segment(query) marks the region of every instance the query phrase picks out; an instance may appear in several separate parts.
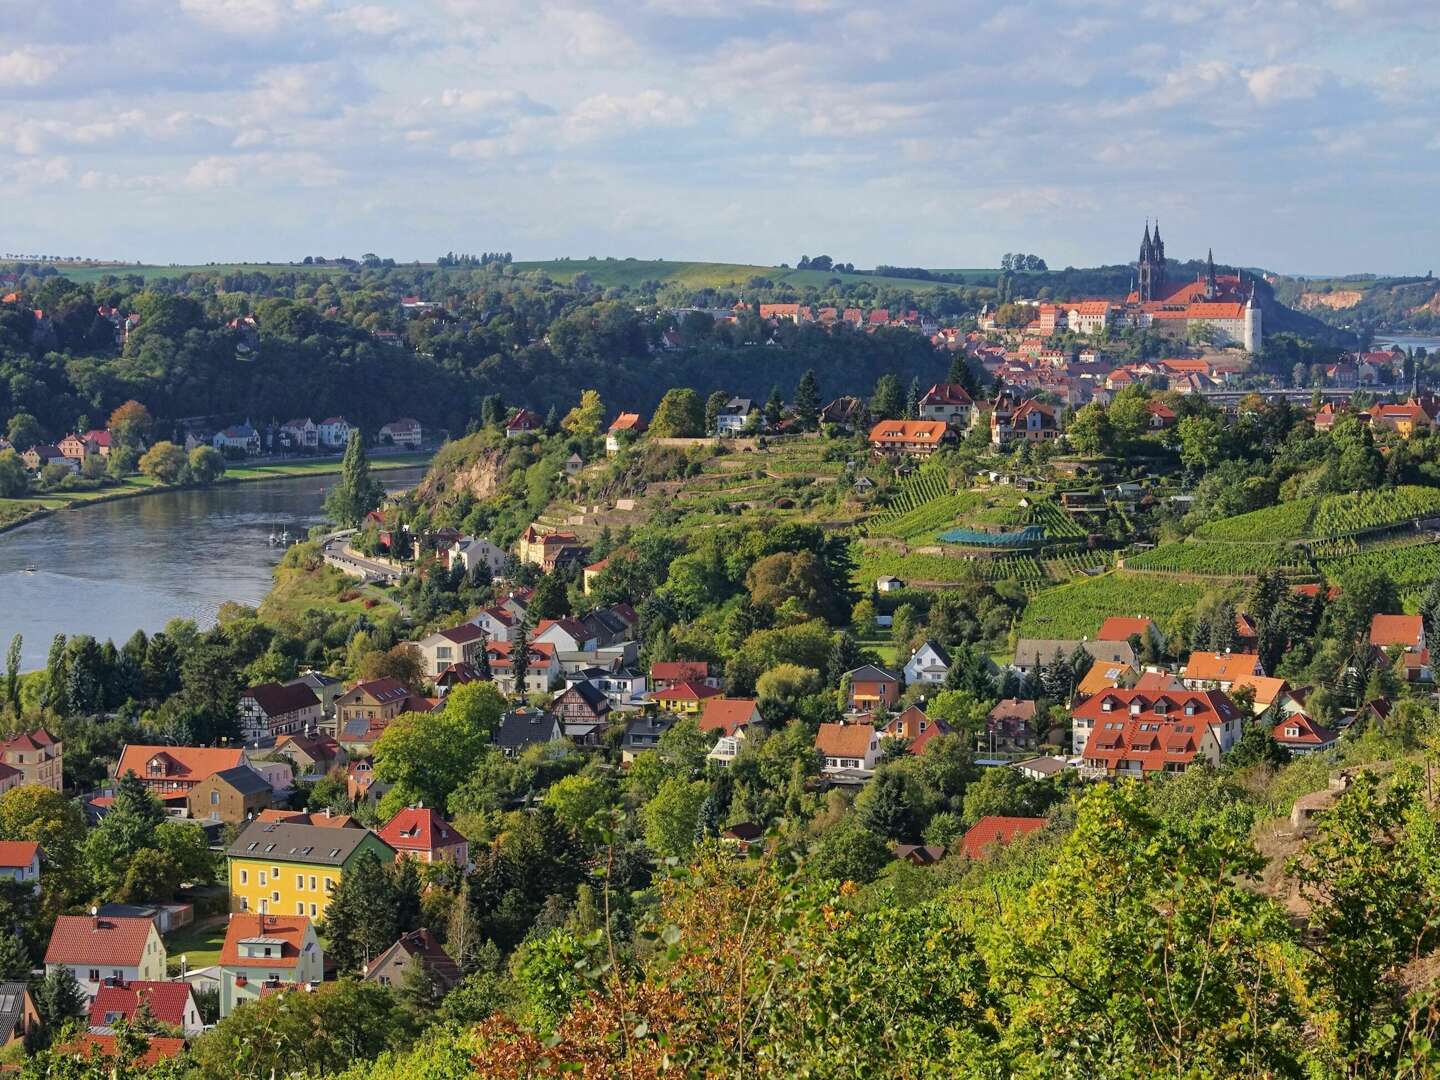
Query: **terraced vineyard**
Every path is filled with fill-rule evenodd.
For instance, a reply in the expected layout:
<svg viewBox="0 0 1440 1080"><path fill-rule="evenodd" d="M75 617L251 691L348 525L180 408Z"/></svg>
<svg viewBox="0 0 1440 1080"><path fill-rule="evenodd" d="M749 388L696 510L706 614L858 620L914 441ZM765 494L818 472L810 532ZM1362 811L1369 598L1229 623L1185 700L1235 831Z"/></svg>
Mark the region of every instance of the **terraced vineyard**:
<svg viewBox="0 0 1440 1080"><path fill-rule="evenodd" d="M997 558L970 559L941 555L912 553L906 554L881 548L857 548L855 580L860 585L867 588L877 577L894 576L909 582L952 583L1008 580L1033 583L1039 588L1049 581L1046 571L1035 558L1027 555L1009 555Z"/></svg>
<svg viewBox="0 0 1440 1080"><path fill-rule="evenodd" d="M1381 571L1391 579L1401 594L1423 592L1440 574L1440 544L1425 543L1406 546L1377 547L1354 555L1339 558L1320 560L1319 565L1327 580L1336 580L1348 572L1359 570Z"/></svg>
<svg viewBox="0 0 1440 1080"><path fill-rule="evenodd" d="M974 509L983 498L982 493L970 491L945 494L915 507L907 512L882 523L871 522L867 533L873 536L885 536L910 541L933 538L934 534L951 526L956 518Z"/></svg>
<svg viewBox="0 0 1440 1080"><path fill-rule="evenodd" d="M1440 489L1412 485L1397 488L1340 495L1301 498L1263 509L1209 523L1196 530L1197 539L1245 542L1266 542L1309 538L1331 540L1440 514Z"/></svg>
<svg viewBox="0 0 1440 1080"><path fill-rule="evenodd" d="M1092 552L1072 553L1045 558L1043 564L1052 579L1059 581L1065 581L1099 568L1108 568L1114 564L1114 554L1110 552L1098 551Z"/></svg>
<svg viewBox="0 0 1440 1080"><path fill-rule="evenodd" d="M1212 586L1165 576L1116 571L1101 576L1079 580L1039 591L1025 608L1019 628L1021 637L1075 639L1094 635L1107 617L1118 615L1152 617L1164 628L1179 612L1192 609Z"/></svg>
<svg viewBox="0 0 1440 1080"><path fill-rule="evenodd" d="M1302 549L1282 544L1269 545L1208 542L1183 542L1162 545L1125 559L1126 569L1157 571L1226 577L1258 575L1277 568L1299 571L1309 570L1309 562Z"/></svg>
<svg viewBox="0 0 1440 1080"><path fill-rule="evenodd" d="M937 471L923 469L903 482L899 497L868 523L867 535L900 535L891 532L890 525L899 519L949 494L948 482L944 475Z"/></svg>
<svg viewBox="0 0 1440 1080"><path fill-rule="evenodd" d="M1030 507L1026 524L1034 524L1043 526L1049 539L1081 538L1086 535L1085 529L1059 506L1048 500L1041 500Z"/></svg>

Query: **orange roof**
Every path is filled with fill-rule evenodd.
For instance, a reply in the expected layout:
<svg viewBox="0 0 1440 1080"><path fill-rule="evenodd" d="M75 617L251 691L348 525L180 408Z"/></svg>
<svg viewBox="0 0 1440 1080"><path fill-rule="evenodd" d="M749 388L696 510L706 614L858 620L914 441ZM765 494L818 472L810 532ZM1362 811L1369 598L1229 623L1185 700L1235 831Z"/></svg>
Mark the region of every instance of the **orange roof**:
<svg viewBox="0 0 1440 1080"><path fill-rule="evenodd" d="M407 807L398 812L384 827L379 830L378 835L397 850L428 851L465 844L469 841L431 808L421 807Z"/></svg>
<svg viewBox="0 0 1440 1080"><path fill-rule="evenodd" d="M941 421L898 420L884 420L874 425L869 436L870 442L884 444L911 444L931 446L938 446L950 431L948 425Z"/></svg>
<svg viewBox="0 0 1440 1080"><path fill-rule="evenodd" d="M56 920L45 956L45 963L105 967L139 967L154 924L150 918L118 916L62 915Z"/></svg>
<svg viewBox="0 0 1440 1080"><path fill-rule="evenodd" d="M142 779L150 777L199 783L216 773L244 764L244 748L222 748L131 744L125 746L113 774L118 778L132 771ZM162 761L165 771L161 774L147 773L147 764L158 759Z"/></svg>
<svg viewBox="0 0 1440 1080"><path fill-rule="evenodd" d="M1245 305L1241 303L1232 303L1202 302L1189 304L1186 313L1189 318L1222 319L1244 319Z"/></svg>
<svg viewBox="0 0 1440 1080"><path fill-rule="evenodd" d="M1127 641L1133 635L1145 636L1156 625L1152 619L1144 617L1129 618L1125 617L1109 617L1103 623L1096 636L1096 641Z"/></svg>
<svg viewBox="0 0 1440 1080"><path fill-rule="evenodd" d="M706 703L698 725L701 731L715 731L725 736L733 736L738 729L747 725L753 720L759 720L755 699L729 698L723 697L711 697Z"/></svg>
<svg viewBox="0 0 1440 1080"><path fill-rule="evenodd" d="M709 676L709 663L702 661L682 661L657 662L651 665L650 674L652 680L658 682L674 682L687 681L702 682Z"/></svg>
<svg viewBox="0 0 1440 1080"><path fill-rule="evenodd" d="M670 688L658 691L651 695L653 700L662 701L697 701L722 695L723 691L718 688L701 683L695 683L687 680L678 683Z"/></svg>
<svg viewBox="0 0 1440 1080"><path fill-rule="evenodd" d="M178 1027L184 1027L186 1006L191 1002L192 987L186 982L138 981L122 986L102 986L90 1007L89 1022L94 1027L113 1027L113 1018L122 1016L129 1020L133 1019L142 1002L156 1020Z"/></svg>
<svg viewBox="0 0 1440 1080"><path fill-rule="evenodd" d="M289 811L278 809L262 809L257 816L260 821L310 825L334 828L362 827L351 815L320 812Z"/></svg>
<svg viewBox="0 0 1440 1080"><path fill-rule="evenodd" d="M28 868L39 853L39 846L37 842L17 841L0 841L0 867L7 868Z"/></svg>
<svg viewBox="0 0 1440 1080"><path fill-rule="evenodd" d="M116 1035L85 1033L64 1047L65 1053L88 1059L115 1057ZM183 1038L159 1036L148 1036L148 1047L135 1064L146 1069L154 1067L163 1061L178 1057L187 1044Z"/></svg>
<svg viewBox="0 0 1440 1080"><path fill-rule="evenodd" d="M1134 678L1135 672L1129 665L1095 662L1076 687L1076 692L1083 695L1090 695L1105 689L1117 687Z"/></svg>
<svg viewBox="0 0 1440 1080"><path fill-rule="evenodd" d="M1045 818L1031 817L1017 817L988 815L979 819L966 833L962 839L962 850L970 859L980 859L985 853L986 849L994 845L1007 844L1019 836L1043 829L1047 822Z"/></svg>
<svg viewBox="0 0 1440 1080"><path fill-rule="evenodd" d="M1252 676L1259 670L1260 659L1258 654L1240 653L1225 653L1192 651L1183 672L1185 679L1227 682L1233 682L1239 679Z"/></svg>
<svg viewBox="0 0 1440 1080"><path fill-rule="evenodd" d="M1372 619L1369 639L1371 644L1383 647L1397 645L1407 648L1419 648L1423 635L1423 621L1420 615L1375 614Z"/></svg>
<svg viewBox="0 0 1440 1080"><path fill-rule="evenodd" d="M829 757L866 758L875 735L873 725L867 724L820 723L814 746L821 753Z"/></svg>
<svg viewBox="0 0 1440 1080"><path fill-rule="evenodd" d="M610 426L609 431L614 432L629 430L637 430L643 427L639 413L621 412Z"/></svg>
<svg viewBox="0 0 1440 1080"><path fill-rule="evenodd" d="M1255 704L1264 708L1271 706L1281 695L1289 690L1288 681L1278 678L1251 675L1236 679L1232 682L1231 692L1244 688L1253 689Z"/></svg>
<svg viewBox="0 0 1440 1080"><path fill-rule="evenodd" d="M890 721L882 730L885 735L914 741L926 730L930 727L929 718L917 705L911 705Z"/></svg>
<svg viewBox="0 0 1440 1080"><path fill-rule="evenodd" d="M233 913L230 917L219 961L221 966L285 968L296 966L310 921L309 917L248 913ZM239 947L242 941L261 938L272 939L278 943L278 955L262 958L241 956Z"/></svg>

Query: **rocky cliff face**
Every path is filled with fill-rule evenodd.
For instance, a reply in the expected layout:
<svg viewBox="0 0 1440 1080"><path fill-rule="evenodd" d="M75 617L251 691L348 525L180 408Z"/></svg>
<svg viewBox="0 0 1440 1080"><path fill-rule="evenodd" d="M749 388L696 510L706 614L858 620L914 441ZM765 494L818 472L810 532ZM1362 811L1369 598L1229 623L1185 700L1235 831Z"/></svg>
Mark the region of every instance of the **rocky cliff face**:
<svg viewBox="0 0 1440 1080"><path fill-rule="evenodd" d="M477 499L489 498L499 492L504 461L504 451L495 449L481 449L465 453L462 439L437 458L416 491L421 500L431 503L454 497L463 492L467 492Z"/></svg>

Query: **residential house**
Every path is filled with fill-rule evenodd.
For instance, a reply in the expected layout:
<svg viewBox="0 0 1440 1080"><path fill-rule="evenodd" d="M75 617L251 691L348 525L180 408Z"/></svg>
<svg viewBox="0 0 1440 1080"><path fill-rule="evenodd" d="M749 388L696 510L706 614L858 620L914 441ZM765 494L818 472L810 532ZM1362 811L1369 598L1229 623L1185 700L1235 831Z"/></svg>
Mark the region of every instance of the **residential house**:
<svg viewBox="0 0 1440 1080"><path fill-rule="evenodd" d="M963 431L970 427L974 414L974 401L970 394L959 384L944 383L933 385L918 402L919 420L943 421L950 426Z"/></svg>
<svg viewBox="0 0 1440 1080"><path fill-rule="evenodd" d="M374 805L394 786L379 780L375 775L373 763L368 757L351 761L346 767L346 781L347 797L352 803Z"/></svg>
<svg viewBox="0 0 1440 1080"><path fill-rule="evenodd" d="M882 737L904 739L913 745L937 727L942 735L951 732L950 726L943 721L932 721L918 705L911 705L889 721L879 732Z"/></svg>
<svg viewBox="0 0 1440 1080"><path fill-rule="evenodd" d="M1285 679L1262 676L1247 676L1234 681L1227 691L1233 698L1238 691L1248 689L1253 694L1252 711L1257 716L1263 716L1282 703L1292 691L1288 683Z"/></svg>
<svg viewBox="0 0 1440 1080"><path fill-rule="evenodd" d="M0 986L0 1047L6 1047L24 1040L28 1035L41 1031L42 1021L26 982L2 982Z"/></svg>
<svg viewBox="0 0 1440 1080"><path fill-rule="evenodd" d="M973 860L983 859L994 848L1014 842L1017 838L1042 830L1047 824L1046 818L987 815L980 818L961 838L961 848L966 857Z"/></svg>
<svg viewBox="0 0 1440 1080"><path fill-rule="evenodd" d="M590 594L598 578L608 565L610 561L608 557L585 566L582 570L582 588L586 597Z"/></svg>
<svg viewBox="0 0 1440 1080"><path fill-rule="evenodd" d="M509 557L505 551L484 538L465 536L452 542L445 552L447 567L453 571L458 567L468 573L482 564L488 568L492 576L497 578L503 576Z"/></svg>
<svg viewBox="0 0 1440 1080"><path fill-rule="evenodd" d="M187 795L189 815L196 820L240 824L252 818L273 804L273 793L270 783L247 764L214 773L191 788Z"/></svg>
<svg viewBox="0 0 1440 1080"><path fill-rule="evenodd" d="M875 586L877 591L881 593L889 593L902 590L906 587L906 583L901 579L891 576L883 576L876 579Z"/></svg>
<svg viewBox="0 0 1440 1080"><path fill-rule="evenodd" d="M551 573L559 564L583 560L586 548L574 533L565 531L544 531L532 524L527 526L517 542L517 557L523 563L529 563L540 566L545 573Z"/></svg>
<svg viewBox="0 0 1440 1080"><path fill-rule="evenodd" d="M62 453L83 463L84 459L91 456L108 457L115 443L111 433L106 430L95 429L81 434L69 434L59 445Z"/></svg>
<svg viewBox="0 0 1440 1080"><path fill-rule="evenodd" d="M644 673L638 669L622 665L617 661L608 666L590 666L565 675L566 684L586 683L598 690L608 699L612 708L637 708L645 703L648 693ZM561 654L562 665L566 654Z"/></svg>
<svg viewBox="0 0 1440 1080"><path fill-rule="evenodd" d="M1160 401L1152 399L1146 403L1145 409L1147 416L1146 425L1149 430L1156 431L1172 428L1178 422L1175 412Z"/></svg>
<svg viewBox="0 0 1440 1080"><path fill-rule="evenodd" d="M79 473L80 464L76 459L68 457L57 446L49 444L40 444L23 451L20 456L30 471L38 471L49 465L60 465L74 473Z"/></svg>
<svg viewBox="0 0 1440 1080"><path fill-rule="evenodd" d="M28 841L0 841L0 881L32 882L38 885L41 874L41 850L38 842Z"/></svg>
<svg viewBox="0 0 1440 1080"><path fill-rule="evenodd" d="M396 850L396 859L410 857L428 864L447 862L464 869L469 865L468 840L431 808L416 806L401 809L378 832L379 837Z"/></svg>
<svg viewBox="0 0 1440 1080"><path fill-rule="evenodd" d="M421 658L422 672L433 680L452 665L458 663L473 664L480 655L486 644L486 636L483 630L473 622L465 622L453 627L442 629L419 640L416 645Z"/></svg>
<svg viewBox="0 0 1440 1080"><path fill-rule="evenodd" d="M947 652L939 643L932 640L926 640L919 648L914 651L904 667L905 683L910 686L919 683L935 686L943 684L950 670L951 662Z"/></svg>
<svg viewBox="0 0 1440 1080"><path fill-rule="evenodd" d="M676 717L670 714L638 714L627 720L621 743L622 762L626 764L633 762L639 753L655 749L663 735L674 725Z"/></svg>
<svg viewBox="0 0 1440 1080"><path fill-rule="evenodd" d="M632 639L638 627L639 617L631 605L621 602L605 608L598 608L588 613L579 620L588 640L592 640L596 650L613 646ZM561 649L562 654L571 650Z"/></svg>
<svg viewBox="0 0 1440 1080"><path fill-rule="evenodd" d="M608 428L606 439L606 454L613 455L619 453L625 444L641 435L647 426L638 413L621 412Z"/></svg>
<svg viewBox="0 0 1440 1080"><path fill-rule="evenodd" d="M868 411L864 401L857 396L842 396L827 404L819 412L819 423L832 425L846 431L855 431L868 420Z"/></svg>
<svg viewBox="0 0 1440 1080"><path fill-rule="evenodd" d="M238 709L244 741L252 745L263 744L268 745L281 736L302 734L318 729L323 713L321 702L312 689L302 681L290 684L266 683L247 688L241 692Z"/></svg>
<svg viewBox="0 0 1440 1080"><path fill-rule="evenodd" d="M1296 712L1280 720L1273 727L1271 732L1275 742L1286 749L1293 755L1301 755L1319 752L1333 748L1340 738L1338 732L1319 724L1303 712Z"/></svg>
<svg viewBox="0 0 1440 1080"><path fill-rule="evenodd" d="M1013 763L1011 767L1015 769L1028 779L1036 781L1050 780L1062 773L1067 767L1067 760L1062 757L1042 756L1028 759Z"/></svg>
<svg viewBox="0 0 1440 1080"><path fill-rule="evenodd" d="M131 744L123 747L114 772L115 779L119 779L132 772L152 792L163 799L167 796L186 796L193 787L214 773L246 764L245 750L238 747L192 747Z"/></svg>
<svg viewBox="0 0 1440 1080"><path fill-rule="evenodd" d="M223 452L227 450L249 456L258 455L262 449L260 433L247 421L245 423L225 428L215 434L211 441L214 448Z"/></svg>
<svg viewBox="0 0 1440 1080"><path fill-rule="evenodd" d="M820 756L822 773L832 778L857 776L866 777L873 772L878 761L880 749L879 739L873 726L867 723L846 724L842 723L821 723L815 741L815 749Z"/></svg>
<svg viewBox="0 0 1440 1080"><path fill-rule="evenodd" d="M515 669L513 659L513 641L491 641L485 646L494 684L504 693L511 695L532 693L541 694L549 692L560 678L561 670L554 646L548 643L531 643L527 650L528 658L522 687L516 687Z"/></svg>
<svg viewBox="0 0 1440 1080"><path fill-rule="evenodd" d="M1378 403L1369 410L1372 428L1393 430L1403 438L1409 439L1417 432L1430 430L1433 425L1432 418L1421 406L1412 401L1404 403Z"/></svg>
<svg viewBox="0 0 1440 1080"><path fill-rule="evenodd" d="M323 419L317 426L318 445L332 449L343 449L348 443L353 430L352 425L342 416L334 416Z"/></svg>
<svg viewBox="0 0 1440 1080"><path fill-rule="evenodd" d="M506 423L505 432L507 438L517 438L525 435L543 431L544 423L542 418L532 411L524 408L518 408Z"/></svg>
<svg viewBox="0 0 1440 1080"><path fill-rule="evenodd" d="M93 1068L99 1068L107 1076L120 1074L125 1051L118 1044L117 1035L87 1032L58 1048L67 1058L85 1062ZM172 1061L186 1049L185 1039L177 1037L154 1035L147 1036L146 1049L132 1061L125 1060L123 1069L147 1073L163 1062Z"/></svg>
<svg viewBox="0 0 1440 1080"><path fill-rule="evenodd" d="M281 822L252 821L226 850L231 911L322 917L346 869L367 851L376 853L385 864L394 860L395 850L369 830L337 828Z"/></svg>
<svg viewBox="0 0 1440 1080"><path fill-rule="evenodd" d="M916 866L928 866L936 864L944 857L946 849L941 845L927 845L897 844L894 849L894 859L904 861Z"/></svg>
<svg viewBox="0 0 1440 1080"><path fill-rule="evenodd" d="M681 714L699 716L707 699L721 696L724 692L718 688L707 684L685 681L660 690L651 692L650 699L664 709Z"/></svg>
<svg viewBox="0 0 1440 1080"><path fill-rule="evenodd" d="M610 699L599 688L588 682L576 682L554 698L552 708L560 718L566 736L583 745L596 744L603 738L609 724L609 716L612 707Z"/></svg>
<svg viewBox="0 0 1440 1080"><path fill-rule="evenodd" d="M1108 776L1136 776L1182 772L1199 760L1218 767L1222 756L1230 750L1242 732L1243 714L1222 691L1214 690L1151 693L1145 690L1113 690L1103 692L1073 707L1072 744L1074 754L1083 759L1082 775L1089 777Z"/></svg>
<svg viewBox="0 0 1440 1080"><path fill-rule="evenodd" d="M532 746L563 742L565 735L559 719L553 714L541 709L527 707L506 712L493 736L496 745L507 758L515 758Z"/></svg>
<svg viewBox="0 0 1440 1080"><path fill-rule="evenodd" d="M405 685L394 678L388 677L357 683L336 699L337 732L343 733L347 728L362 722L369 728L382 728L407 708L411 693Z"/></svg>
<svg viewBox="0 0 1440 1080"><path fill-rule="evenodd" d="M424 927L404 934L392 945L363 968L363 979L399 989L404 984L413 965L418 965L426 971L442 993L453 989L463 978L461 970L430 930Z"/></svg>
<svg viewBox="0 0 1440 1080"><path fill-rule="evenodd" d="M984 738L984 748L996 753L1032 750L1038 745L1038 738L1035 728L1037 713L1037 703L1032 700L1008 698L1000 701L987 713L986 732Z"/></svg>
<svg viewBox="0 0 1440 1080"><path fill-rule="evenodd" d="M1212 689L1229 690L1238 680L1248 680L1264 674L1259 655L1244 653L1193 651L1181 673L1183 685L1190 690Z"/></svg>
<svg viewBox="0 0 1440 1080"><path fill-rule="evenodd" d="M21 732L0 741L0 763L19 772L21 785L38 785L59 792L63 787L63 741L42 727L29 732Z"/></svg>
<svg viewBox="0 0 1440 1080"><path fill-rule="evenodd" d="M1059 427L1054 410L1032 398L1026 400L1009 412L1005 412L998 408L991 411L991 442L998 447L1017 440L1028 442L1054 441L1059 435Z"/></svg>
<svg viewBox="0 0 1440 1080"><path fill-rule="evenodd" d="M936 420L883 420L873 426L869 435L869 443L875 455L891 457L904 456L923 458L928 457L938 450L958 443L958 438L954 429L945 422Z"/></svg>
<svg viewBox="0 0 1440 1080"><path fill-rule="evenodd" d="M715 688L719 688L719 679L711 674L708 663L701 661L663 661L652 663L649 679L652 690L662 690L669 689L683 682L706 685Z"/></svg>
<svg viewBox="0 0 1440 1080"><path fill-rule="evenodd" d="M1098 641L1107 642L1128 642L1137 637L1143 642L1148 638L1156 650L1162 650L1165 645L1165 637L1155 622L1147 617L1134 617L1112 616L1105 619L1094 638Z"/></svg>
<svg viewBox="0 0 1440 1080"><path fill-rule="evenodd" d="M598 647L598 641L584 624L578 620L570 618L543 619L536 623L531 636L532 645L546 643L553 645L557 652L579 652L592 650Z"/></svg>
<svg viewBox="0 0 1440 1080"><path fill-rule="evenodd" d="M328 734L334 734L333 720L335 712L335 700L345 692L343 680L330 675L310 670L302 673L294 679L285 681L284 685L304 684L309 687L321 702L322 713L321 730L329 728Z"/></svg>
<svg viewBox="0 0 1440 1080"><path fill-rule="evenodd" d="M290 762L297 777L308 782L313 782L338 767L343 768L349 761L348 752L331 736L287 735L278 740L272 752Z"/></svg>
<svg viewBox="0 0 1440 1080"><path fill-rule="evenodd" d="M319 446L319 428L310 417L290 419L280 426L277 435L282 448L293 450L313 450Z"/></svg>
<svg viewBox="0 0 1440 1080"><path fill-rule="evenodd" d="M1015 655L1010 667L1021 676L1036 674L1044 667L1052 662L1057 655L1066 660L1079 648L1084 648L1091 656L1096 664L1122 665L1134 667L1137 659L1134 650L1127 641L1084 641L1069 639L1034 639L1022 638L1017 641Z"/></svg>
<svg viewBox="0 0 1440 1080"><path fill-rule="evenodd" d="M1407 682L1429 682L1433 680L1430 657L1421 616L1411 615L1375 614L1372 619L1369 640L1373 647L1386 653L1388 658L1389 650L1397 648L1401 650L1400 661Z"/></svg>
<svg viewBox="0 0 1440 1080"><path fill-rule="evenodd" d="M454 687L473 682L488 681L475 664L464 662L450 664L434 680L435 693L443 699Z"/></svg>
<svg viewBox="0 0 1440 1080"><path fill-rule="evenodd" d="M492 642L509 642L523 620L523 619L501 605L484 609L470 620L479 627Z"/></svg>
<svg viewBox="0 0 1440 1080"><path fill-rule="evenodd" d="M731 698L719 696L710 698L705 701L698 725L700 731L727 737L750 738L764 730L764 722L756 700L747 698Z"/></svg>
<svg viewBox="0 0 1440 1080"><path fill-rule="evenodd" d="M281 989L319 985L324 976L324 953L310 917L246 912L231 913L220 955L220 1016L227 1017L240 1005Z"/></svg>
<svg viewBox="0 0 1440 1080"><path fill-rule="evenodd" d="M184 982L154 981L139 981L122 985L103 985L90 1005L88 1021L91 1029L101 1034L109 1034L121 1019L132 1024L143 1007L151 1019L179 1030L188 1038L200 1034L204 1026L192 986Z"/></svg>
<svg viewBox="0 0 1440 1080"><path fill-rule="evenodd" d="M899 700L902 689L900 676L886 669L872 665L863 665L844 674L850 688L847 703L850 712L872 712L881 708L889 709L894 707Z"/></svg>
<svg viewBox="0 0 1440 1080"><path fill-rule="evenodd" d="M378 435L381 444L414 449L419 449L423 443L421 423L412 418L401 418L381 426Z"/></svg>
<svg viewBox="0 0 1440 1080"><path fill-rule="evenodd" d="M750 398L731 397L716 415L714 434L718 436L734 436L742 434L750 423L751 418L758 415L759 409Z"/></svg>
<svg viewBox="0 0 1440 1080"><path fill-rule="evenodd" d="M44 960L47 975L61 968L68 968L85 994L93 999L107 981L122 983L166 980L166 950L153 920L142 917L107 917L98 915L61 915L55 923Z"/></svg>
<svg viewBox="0 0 1440 1080"><path fill-rule="evenodd" d="M1094 662L1075 688L1076 695L1080 697L1088 697L1103 690L1118 687L1134 686L1139 676L1135 669L1125 664L1105 663Z"/></svg>

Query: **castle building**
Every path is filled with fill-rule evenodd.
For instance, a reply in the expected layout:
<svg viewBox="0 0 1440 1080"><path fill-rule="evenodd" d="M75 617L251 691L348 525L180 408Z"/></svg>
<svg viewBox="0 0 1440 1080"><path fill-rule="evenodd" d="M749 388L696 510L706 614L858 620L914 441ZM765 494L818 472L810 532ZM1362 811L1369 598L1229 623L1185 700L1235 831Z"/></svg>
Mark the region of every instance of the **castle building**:
<svg viewBox="0 0 1440 1080"><path fill-rule="evenodd" d="M1165 336L1180 338L1203 336L1216 345L1242 348L1253 353L1260 351L1263 334L1262 312L1256 298L1254 281L1247 282L1243 274L1217 274L1212 250L1208 253L1206 269L1193 280L1175 284L1169 280L1164 245L1157 222L1152 233L1147 219L1140 248L1134 290L1128 295L1119 320Z"/></svg>

